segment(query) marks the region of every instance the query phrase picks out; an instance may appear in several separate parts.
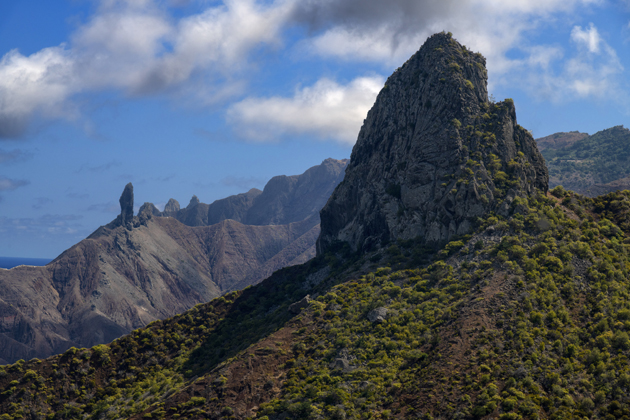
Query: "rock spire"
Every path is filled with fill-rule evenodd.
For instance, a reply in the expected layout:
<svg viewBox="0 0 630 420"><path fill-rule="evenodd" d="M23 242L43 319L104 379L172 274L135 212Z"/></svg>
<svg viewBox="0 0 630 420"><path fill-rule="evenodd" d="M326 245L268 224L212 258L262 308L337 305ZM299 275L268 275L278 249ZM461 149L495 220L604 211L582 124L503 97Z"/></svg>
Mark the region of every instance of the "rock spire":
<svg viewBox="0 0 630 420"><path fill-rule="evenodd" d="M125 227L129 230L133 229L134 219L133 221L134 213L133 209L134 203L133 186L130 181L125 187L119 201L121 208L121 225Z"/></svg>
<svg viewBox="0 0 630 420"><path fill-rule="evenodd" d="M542 157L531 134L517 124L513 101L509 99L499 103L491 103L488 99L485 59L481 54L472 52L454 40L450 34L438 33L429 38L417 53L389 77L361 129L342 183L338 186L321 212L321 233L316 247L319 255L338 242L347 242L354 251L377 248L392 240L418 238L427 243L443 243L455 236L468 233L474 228L477 218L490 211L509 212L515 197L528 195L548 188L548 174Z"/></svg>

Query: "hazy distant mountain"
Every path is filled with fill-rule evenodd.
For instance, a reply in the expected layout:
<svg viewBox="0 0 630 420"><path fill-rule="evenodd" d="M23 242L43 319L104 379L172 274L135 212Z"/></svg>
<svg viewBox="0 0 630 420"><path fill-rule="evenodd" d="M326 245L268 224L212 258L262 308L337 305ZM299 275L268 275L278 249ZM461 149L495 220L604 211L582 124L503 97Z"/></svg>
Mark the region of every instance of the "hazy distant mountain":
<svg viewBox="0 0 630 420"><path fill-rule="evenodd" d="M569 132L560 132L544 137L536 139L538 149L542 151L546 149L556 149L565 148L570 146L576 142L585 138L589 136L588 133L581 133L577 131L573 131Z"/></svg>
<svg viewBox="0 0 630 420"><path fill-rule="evenodd" d="M247 193L216 201L209 206L208 217L208 224L216 223L225 219L231 219L252 225L277 225L290 223L302 220L313 214L319 215L319 211L325 204L334 188L343 178L347 160L326 159L322 164L309 169L301 175L289 176L278 176L271 179L267 184L262 192L252 189Z"/></svg>
<svg viewBox="0 0 630 420"><path fill-rule="evenodd" d="M616 126L591 135L576 132L560 133L536 140L549 167L550 187L561 185L566 189L574 191L592 197L618 190L630 189L630 131L622 126Z"/></svg>
<svg viewBox="0 0 630 420"><path fill-rule="evenodd" d="M133 187L129 183L121 197L121 214L111 223L98 229L90 236L69 249L45 267L20 266L9 270L0 269L0 362L8 362L23 358L43 357L63 351L71 346L82 347L105 343L147 323L173 315L228 292L257 283L279 268L305 262L315 255L314 245L319 233L319 210L341 178L346 162L329 159L299 176L273 178L259 197L268 197L267 202L256 202L256 210L246 206L248 217L256 218L255 211L261 212L260 220L291 222L285 223L249 225L225 217L217 223L207 225L209 205L200 203L195 196L186 208L179 210L173 201L163 213L149 203L145 203L137 216L133 216ZM239 203L237 195L221 201ZM278 180L289 180L278 187Z"/></svg>

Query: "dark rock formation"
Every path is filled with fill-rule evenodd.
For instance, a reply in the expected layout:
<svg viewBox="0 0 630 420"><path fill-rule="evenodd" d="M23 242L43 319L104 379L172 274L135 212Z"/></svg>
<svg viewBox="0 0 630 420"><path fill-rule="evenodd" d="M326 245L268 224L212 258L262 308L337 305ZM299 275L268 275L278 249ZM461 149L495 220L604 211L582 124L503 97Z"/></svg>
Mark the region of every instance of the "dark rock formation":
<svg viewBox="0 0 630 420"><path fill-rule="evenodd" d="M547 191L548 176L544 161L531 135L516 123L515 109L512 99L494 105L488 101L485 57L468 50L443 32L430 37L418 52L389 78L368 115L358 136L343 182L338 186L321 212L321 232L317 246L318 253L324 252L337 242L347 242L353 250L377 248L392 240L418 238L427 243L441 243L472 230L478 217L490 211L508 212L515 197L532 193L537 189Z"/></svg>
<svg viewBox="0 0 630 420"><path fill-rule="evenodd" d="M146 202L140 207L138 214L138 218L137 216L139 226L140 225L146 225L146 223L151 217L156 216L160 216L161 212L152 203Z"/></svg>
<svg viewBox="0 0 630 420"><path fill-rule="evenodd" d="M172 198L167 202L167 203L164 209L163 215L166 216L170 216L175 213L177 213L180 209L180 205L178 201Z"/></svg>
<svg viewBox="0 0 630 420"><path fill-rule="evenodd" d="M125 227L129 230L131 230L133 226L133 222L134 212L133 208L134 204L133 186L130 181L125 187L123 192L120 197L119 201L121 208L121 225Z"/></svg>
<svg viewBox="0 0 630 420"><path fill-rule="evenodd" d="M310 295L306 295L305 297L300 300L289 305L288 311L293 314L298 314L302 311L301 310L307 307L311 301Z"/></svg>
<svg viewBox="0 0 630 420"><path fill-rule="evenodd" d="M388 309L384 307L379 307L370 311L367 315L367 319L372 323L384 323L388 313Z"/></svg>

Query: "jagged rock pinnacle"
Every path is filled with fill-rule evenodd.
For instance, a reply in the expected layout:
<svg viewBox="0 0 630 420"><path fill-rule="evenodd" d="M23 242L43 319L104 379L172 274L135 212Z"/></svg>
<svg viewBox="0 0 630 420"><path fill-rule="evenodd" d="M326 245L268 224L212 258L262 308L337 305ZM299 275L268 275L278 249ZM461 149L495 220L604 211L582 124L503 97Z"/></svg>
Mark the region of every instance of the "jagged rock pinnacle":
<svg viewBox="0 0 630 420"><path fill-rule="evenodd" d="M200 201L196 195L193 195L187 207L189 209L199 204L200 202Z"/></svg>
<svg viewBox="0 0 630 420"><path fill-rule="evenodd" d="M134 203L133 186L131 182L126 185L122 194L119 200L121 208L121 225L125 227L129 230L131 230L133 226L133 209Z"/></svg>
<svg viewBox="0 0 630 420"><path fill-rule="evenodd" d="M168 213L169 214L178 212L180 209L180 205L178 201L172 198L171 197L167 203L164 209L164 213Z"/></svg>
<svg viewBox="0 0 630 420"><path fill-rule="evenodd" d="M389 77L362 127L352 153L345 177L321 212L321 233L316 247L320 255L337 242L347 242L353 250L377 248L392 240L418 238L427 243L442 243L457 235L468 233L474 228L477 218L491 211L507 213L515 197L534 193L538 189L547 191L548 176L544 161L531 135L517 124L514 103L510 100L495 104L488 101L485 59L481 54L469 51L445 32L431 36L417 53Z"/></svg>

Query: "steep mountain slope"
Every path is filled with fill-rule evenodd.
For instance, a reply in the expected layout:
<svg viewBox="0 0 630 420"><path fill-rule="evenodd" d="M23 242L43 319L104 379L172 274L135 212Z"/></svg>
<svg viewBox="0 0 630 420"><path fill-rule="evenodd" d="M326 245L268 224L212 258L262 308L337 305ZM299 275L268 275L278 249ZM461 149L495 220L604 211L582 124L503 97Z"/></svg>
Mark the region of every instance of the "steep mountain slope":
<svg viewBox="0 0 630 420"><path fill-rule="evenodd" d="M593 197L610 192L630 188L630 131L622 126L616 126L582 138L575 138L570 142L558 144L549 144L542 152L548 165L550 176L549 182L551 187L561 185L567 189ZM539 143L545 143L545 139L538 139ZM567 133L556 133L560 135Z"/></svg>
<svg viewBox="0 0 630 420"><path fill-rule="evenodd" d="M532 138L518 128L510 132L490 115L478 121L492 121L496 144L508 146L493 148L490 134L485 148L474 149L475 137L461 141L480 156L461 186L485 183L493 198L478 210L467 202L477 203L477 195L469 194L457 203L478 215L466 233L442 245L424 237L401 239L396 224L389 223L386 203L368 197L371 208L385 215L385 222L352 236L347 224L327 220L341 190L360 191L360 186L340 185L321 215L331 240L320 242L318 257L302 265L284 268L256 286L223 296L172 318L156 322L109 344L87 349L73 349L46 360L21 361L0 370L0 411L10 418L145 418L372 419L400 418L441 419L630 419L630 272L630 192L616 193L592 199L558 188L546 193L545 174L536 170L539 156ZM436 61L435 73L466 64L462 46L443 33L432 36L419 51L418 63L438 50L452 60ZM434 83L427 86L438 97L443 89L470 89L464 79L446 85ZM446 159L462 149L455 140L439 151ZM438 223L448 226L461 215L445 213ZM512 159L513 147L525 149L533 143L533 149ZM450 173L458 177L463 168L453 159ZM509 103L500 104L496 116L513 109ZM425 208L417 208L419 226L426 219ZM400 68L403 77L417 69L410 65ZM360 137L355 150L362 150L369 137ZM379 95L375 109L381 108L388 95ZM404 140L390 137L392 151ZM540 185L538 190L527 185L529 180ZM409 153L409 166L418 158ZM353 171L366 170L357 164Z"/></svg>
<svg viewBox="0 0 630 420"><path fill-rule="evenodd" d="M90 346L108 342L152 321L172 316L225 293L255 284L282 267L303 263L315 255L314 245L319 232L318 208L310 208L295 217L292 223L269 225L246 225L228 218L206 227L209 206L200 202L194 197L185 209L177 209L178 205L173 199L162 214L150 202L143 205L137 217L133 215L133 187L128 183L120 199L121 213L113 222L100 228L87 238L66 251L45 267L22 266L0 272L0 362L12 362L23 358L44 357L61 352L72 346ZM289 177L307 188L300 198L314 205L321 203L321 194L331 193L340 174L318 166L299 176ZM256 206L263 215L294 212L296 205L289 200ZM275 194L292 197L296 195L294 188L275 188ZM321 166L343 168L345 162L329 159ZM162 217L169 214L177 216L184 224L172 217Z"/></svg>

